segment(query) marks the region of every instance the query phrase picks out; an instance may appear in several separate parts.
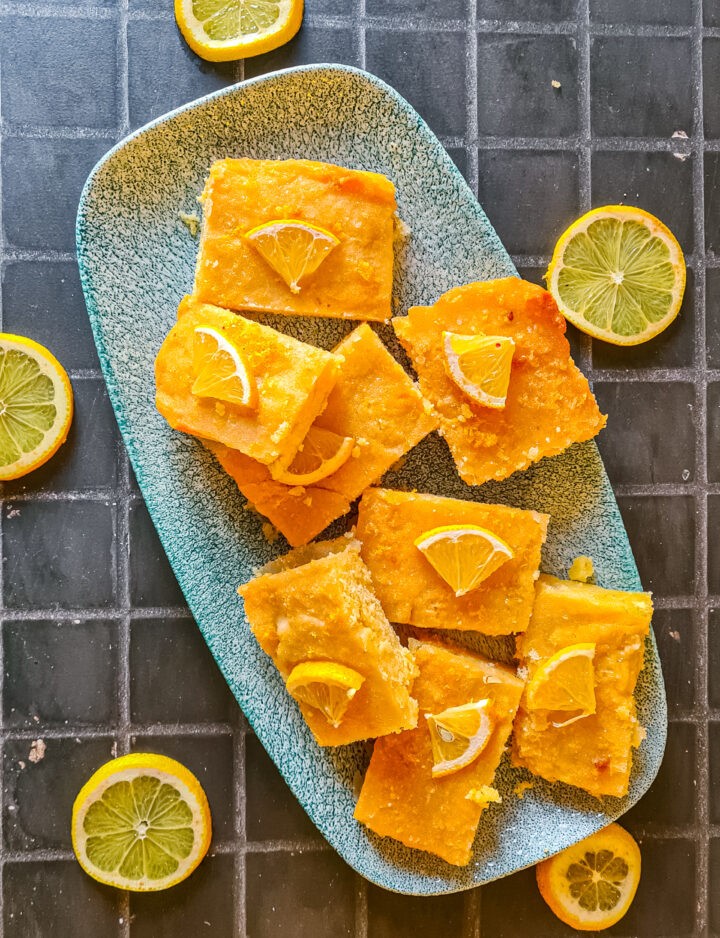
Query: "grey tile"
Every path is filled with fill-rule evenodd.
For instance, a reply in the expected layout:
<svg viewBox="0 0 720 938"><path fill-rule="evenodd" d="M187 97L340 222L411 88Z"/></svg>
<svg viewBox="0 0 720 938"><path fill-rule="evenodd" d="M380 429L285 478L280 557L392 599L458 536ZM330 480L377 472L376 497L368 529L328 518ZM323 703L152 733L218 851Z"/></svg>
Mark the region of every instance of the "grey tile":
<svg viewBox="0 0 720 938"><path fill-rule="evenodd" d="M690 39L676 37L627 37L598 37L593 40L591 52L591 111L592 133L599 136L646 137L669 137L677 130L685 130L689 135L693 128L687 125L692 116L691 63Z"/></svg>
<svg viewBox="0 0 720 938"><path fill-rule="evenodd" d="M153 21L130 21L128 25L128 87L130 120L131 126L139 126L191 100L236 82L236 63L209 63L195 55L182 37L173 18ZM157 50L162 49L163 69L157 69Z"/></svg>
<svg viewBox="0 0 720 938"><path fill-rule="evenodd" d="M212 856L212 845L210 853L188 879L172 888L171 894L162 891L153 893L131 893L130 898L130 938L177 938L179 934L200 938L206 934L209 938L235 938L238 934L235 927L234 901L234 857L226 855Z"/></svg>
<svg viewBox="0 0 720 938"><path fill-rule="evenodd" d="M448 148L447 151L451 158L466 180L468 182L468 162L467 151L463 148Z"/></svg>
<svg viewBox="0 0 720 938"><path fill-rule="evenodd" d="M692 252L694 244L694 232L692 186L693 156L681 161L671 153L636 151L625 151L613 152L601 151L592 154L592 207L615 204L624 204L642 208L657 216L670 228L685 252Z"/></svg>
<svg viewBox="0 0 720 938"><path fill-rule="evenodd" d="M708 727L709 739L710 796L710 822L714 824L720 823L720 723L710 722Z"/></svg>
<svg viewBox="0 0 720 938"><path fill-rule="evenodd" d="M708 495L708 587L711 594L720 594L720 495Z"/></svg>
<svg viewBox="0 0 720 938"><path fill-rule="evenodd" d="M483 932L493 938L563 938L577 934L557 919L543 900L538 890L534 868L530 868L481 887L481 919Z"/></svg>
<svg viewBox="0 0 720 938"><path fill-rule="evenodd" d="M648 496L622 496L617 499L638 567L643 587L659 595L693 595L695 576L695 503L691 496Z"/></svg>
<svg viewBox="0 0 720 938"><path fill-rule="evenodd" d="M130 717L136 723L194 723L231 721L236 717L239 708L194 620L187 618L174 619L136 619L131 624L130 653Z"/></svg>
<svg viewBox="0 0 720 938"><path fill-rule="evenodd" d="M136 607L171 606L185 606L185 601L148 512L143 502L135 502L130 507L130 592L132 605Z"/></svg>
<svg viewBox="0 0 720 938"><path fill-rule="evenodd" d="M83 500L39 502L16 500L3 505L4 577L4 599L7 608L100 608L113 603L115 596L113 578L113 532L112 509L108 503Z"/></svg>
<svg viewBox="0 0 720 938"><path fill-rule="evenodd" d="M708 481L713 482L720 482L720 382L709 382L707 389L707 415L708 425L707 429L708 441Z"/></svg>
<svg viewBox="0 0 720 938"><path fill-rule="evenodd" d="M67 439L57 452L44 466L17 480L4 484L5 497L18 497L27 492L51 491L55 492L109 489L116 484L119 435L115 419L104 382L100 379L78 379L72 381L74 405L73 419Z"/></svg>
<svg viewBox="0 0 720 938"><path fill-rule="evenodd" d="M275 841L321 841L321 836L283 779L278 770L254 734L246 737L246 827L248 842Z"/></svg>
<svg viewBox="0 0 720 938"><path fill-rule="evenodd" d="M703 80L704 134L707 139L720 139L720 38L706 38L703 42Z"/></svg>
<svg viewBox="0 0 720 938"><path fill-rule="evenodd" d="M35 727L39 723L43 725L114 724L117 720L118 641L117 626L114 622L96 620L72 622L71 621L7 621L3 624L4 672L3 695L3 720L6 727Z"/></svg>
<svg viewBox="0 0 720 938"><path fill-rule="evenodd" d="M695 474L695 389L692 383L621 382L594 382L594 392L602 411L608 415L607 425L598 438L598 445L612 484L629 484L676 483L691 481ZM672 427L672 433L667 432L668 425Z"/></svg>
<svg viewBox="0 0 720 938"><path fill-rule="evenodd" d="M42 750L32 749L33 736L26 739L5 741L3 755L3 837L6 848L16 850L71 847L70 822L73 803L79 791L94 771L110 759L113 740L110 736L85 740L70 738L49 738L43 740L45 745L44 756L34 763L29 755ZM37 729L37 738L42 739L42 728Z"/></svg>
<svg viewBox="0 0 720 938"><path fill-rule="evenodd" d="M478 132L480 136L523 137L561 137L577 133L579 124L577 43L574 37L545 35L524 36L480 33L478 37L477 55L478 67ZM553 88L552 81L560 81L561 88Z"/></svg>
<svg viewBox="0 0 720 938"><path fill-rule="evenodd" d="M406 14L444 20L463 19L467 16L467 9L472 0L444 0L440 5L434 0L366 0L366 13L371 16L388 15L399 15Z"/></svg>
<svg viewBox="0 0 720 938"><path fill-rule="evenodd" d="M708 626L708 698L709 706L720 710L720 608L716 608L709 611Z"/></svg>
<svg viewBox="0 0 720 938"><path fill-rule="evenodd" d="M695 672L697 657L697 629L693 609L655 609L652 624L659 649L670 717L690 714L695 704L696 690ZM718 667L720 670L720 644L717 649L718 659ZM717 692L720 700L720 684Z"/></svg>
<svg viewBox="0 0 720 938"><path fill-rule="evenodd" d="M576 362L582 361L587 337L577 329L570 323L566 321L566 337L569 343L571 355ZM546 283L544 278L547 268L546 266L536 267L522 266L518 268L518 273L521 278L542 287L546 290Z"/></svg>
<svg viewBox="0 0 720 938"><path fill-rule="evenodd" d="M578 164L576 154L556 151L545 152L490 150L481 150L479 152L479 200L508 251L514 254L550 254L559 234L579 215L578 182Z"/></svg>
<svg viewBox="0 0 720 938"><path fill-rule="evenodd" d="M576 15L578 4L577 0L477 0L477 9L478 17L491 20L502 20L544 22L548 21L557 22L574 19Z"/></svg>
<svg viewBox="0 0 720 938"><path fill-rule="evenodd" d="M22 138L4 137L2 151L2 185L3 221L6 237L10 245L18 248L75 252L74 228L77 206L83 185L92 167L111 146L111 141L84 139L40 138Z"/></svg>
<svg viewBox="0 0 720 938"><path fill-rule="evenodd" d="M356 66L360 65L358 37L357 31L349 27L326 27L311 25L306 23L290 42L266 54L246 59L244 65L246 78L253 77L277 70L303 64L322 62L336 62Z"/></svg>
<svg viewBox="0 0 720 938"><path fill-rule="evenodd" d="M692 824L696 816L697 788L697 729L692 723L670 723L664 758L658 774L647 793L639 801L623 818L623 823L631 832L642 829L643 825L672 826L682 827Z"/></svg>
<svg viewBox="0 0 720 938"><path fill-rule="evenodd" d="M410 31L388 28L384 29L368 29L366 36L366 66L368 70L386 81L411 103L438 135L464 136L466 129L465 77L466 73L466 36L462 31Z"/></svg>
<svg viewBox="0 0 720 938"><path fill-rule="evenodd" d="M298 854L289 854L285 852L249 853L246 858L246 892L253 900L247 904L247 938L268 938L291 935L295 938L318 938L325 935L339 938L354 935L354 879L350 868L331 850Z"/></svg>
<svg viewBox="0 0 720 938"><path fill-rule="evenodd" d="M367 895L368 919L367 938L415 938L419 936L461 935L463 933L465 898L465 893L435 896L406 896L384 890L372 884L368 884Z"/></svg>
<svg viewBox="0 0 720 938"><path fill-rule="evenodd" d="M667 26L672 25L691 25L692 18L692 4L675 0L632 0L632 4L624 0L590 0L590 12L591 20L598 23L619 24L646 24Z"/></svg>
<svg viewBox="0 0 720 938"><path fill-rule="evenodd" d="M27 336L50 348L66 369L100 368L79 278L77 264L73 262L7 262L2 279L3 325L4 331Z"/></svg>
<svg viewBox="0 0 720 938"><path fill-rule="evenodd" d="M704 25L709 26L720 26L720 6L716 0L703 0L703 17Z"/></svg>
<svg viewBox="0 0 720 938"><path fill-rule="evenodd" d="M1 106L4 120L23 123L58 126L83 126L95 128L112 128L118 124L116 51L118 26L115 18L74 18L8 15L0 18L0 54Z"/></svg>
<svg viewBox="0 0 720 938"><path fill-rule="evenodd" d="M233 739L230 733L206 736L188 735L169 736L165 735L132 735L131 740L131 751L139 753L152 753L164 755L177 760L196 776L207 796L211 812L214 843L233 840L235 819L233 775ZM157 687L158 694L168 692Z"/></svg>
<svg viewBox="0 0 720 938"><path fill-rule="evenodd" d="M122 893L110 887L101 886L84 873L76 861L47 862L13 862L5 865L2 872L3 892L3 916L5 935L11 938L78 938L78 922L82 922L82 938L119 938L121 931L119 921L122 916Z"/></svg>
<svg viewBox="0 0 720 938"><path fill-rule="evenodd" d="M636 346L619 347L596 339L592 343L592 357L593 367L600 369L668 368L691 367L694 363L695 349L694 272L688 269L686 288L681 308L675 320L661 333L649 341Z"/></svg>
<svg viewBox="0 0 720 938"><path fill-rule="evenodd" d="M720 368L720 268L708 268L706 274L706 331L707 365L711 368Z"/></svg>
<svg viewBox="0 0 720 938"><path fill-rule="evenodd" d="M709 923L713 935L720 934L720 838L710 838L708 880L709 912Z"/></svg>
<svg viewBox="0 0 720 938"><path fill-rule="evenodd" d="M705 198L705 238L707 250L716 254L720 253L720 152L705 153L704 172ZM713 330L717 329L716 322Z"/></svg>

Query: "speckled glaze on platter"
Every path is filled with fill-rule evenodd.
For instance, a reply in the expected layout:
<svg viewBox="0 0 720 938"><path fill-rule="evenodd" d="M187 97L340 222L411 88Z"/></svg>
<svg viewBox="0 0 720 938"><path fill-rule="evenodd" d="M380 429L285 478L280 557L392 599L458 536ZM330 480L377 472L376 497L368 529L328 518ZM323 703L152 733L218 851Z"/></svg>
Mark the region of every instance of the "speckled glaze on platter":
<svg viewBox="0 0 720 938"><path fill-rule="evenodd" d="M82 195L77 220L77 245L83 289L109 393L140 487L171 563L196 620L243 711L300 802L326 839L357 871L385 888L405 893L438 894L470 888L528 866L606 825L634 804L654 780L663 755L667 725L665 694L654 637L649 637L637 695L639 718L648 735L635 754L629 796L602 802L568 786L538 782L519 799L512 791L519 780L531 777L503 761L497 782L504 801L483 814L471 863L463 869L372 834L352 819L357 787L370 751L362 744L330 750L318 748L275 669L251 636L236 589L258 566L287 549L282 539L268 543L260 520L197 440L172 431L154 408L154 359L183 295L191 290L197 245L178 214L198 212L197 199L212 160L227 156L316 159L386 174L397 186L399 215L413 232L397 252L395 287L397 310L431 302L451 286L515 273L511 260L460 174L422 119L396 92L374 77L342 65L301 67L252 80L190 104L141 129L116 146L93 170ZM592 555L599 585L640 589L638 574L615 500L594 443L583 444L499 483L470 488L459 479L444 441L432 434L408 456L401 469L385 476L384 485L538 509L552 516L542 569L562 576L577 553ZM329 348L357 324L348 322L267 317L266 322L307 341ZM506 643L467 637L460 639L497 656L508 655ZM404 359L388 327L378 330L395 354ZM346 530L352 518L337 521L329 533Z"/></svg>

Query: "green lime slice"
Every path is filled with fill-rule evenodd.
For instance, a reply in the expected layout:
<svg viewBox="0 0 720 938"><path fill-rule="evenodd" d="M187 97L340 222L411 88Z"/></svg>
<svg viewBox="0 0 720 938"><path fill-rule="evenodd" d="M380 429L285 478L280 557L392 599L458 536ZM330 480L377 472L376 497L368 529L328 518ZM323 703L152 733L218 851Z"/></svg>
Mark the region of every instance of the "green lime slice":
<svg viewBox="0 0 720 938"><path fill-rule="evenodd" d="M273 27L279 18L281 0L192 0L192 13L203 26L204 31L209 38L216 41L227 41L246 36L253 36L266 32Z"/></svg>
<svg viewBox="0 0 720 938"><path fill-rule="evenodd" d="M38 448L43 442L47 433L54 425L57 418L57 409L55 405L55 386L52 379L42 371L37 359L16 348L0 348L0 467L6 467L16 463L22 456Z"/></svg>

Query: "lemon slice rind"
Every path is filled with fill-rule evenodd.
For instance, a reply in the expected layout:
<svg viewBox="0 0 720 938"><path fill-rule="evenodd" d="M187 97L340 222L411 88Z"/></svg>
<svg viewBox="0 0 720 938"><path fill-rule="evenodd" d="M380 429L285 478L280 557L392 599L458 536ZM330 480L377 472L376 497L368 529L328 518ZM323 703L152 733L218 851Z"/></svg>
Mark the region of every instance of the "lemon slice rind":
<svg viewBox="0 0 720 938"><path fill-rule="evenodd" d="M465 595L477 587L508 560L512 559L514 555L509 545L495 534L477 525L459 525L442 526L425 532L415 539L414 544L458 597ZM460 541L462 537L478 539L476 546L481 548L484 543L490 550L485 563L474 569L468 577L460 577L460 563L441 564L436 547L445 542L448 549L456 548L456 553L460 547Z"/></svg>
<svg viewBox="0 0 720 938"><path fill-rule="evenodd" d="M228 61L255 56L272 50L289 41L297 33L302 21L304 0L229 0L221 5L214 3L212 15L204 19L197 18L197 0L175 0L175 17L184 38L194 52L208 61ZM207 31L222 32L218 27L223 18L230 23L237 16L237 32L224 38L215 38Z"/></svg>

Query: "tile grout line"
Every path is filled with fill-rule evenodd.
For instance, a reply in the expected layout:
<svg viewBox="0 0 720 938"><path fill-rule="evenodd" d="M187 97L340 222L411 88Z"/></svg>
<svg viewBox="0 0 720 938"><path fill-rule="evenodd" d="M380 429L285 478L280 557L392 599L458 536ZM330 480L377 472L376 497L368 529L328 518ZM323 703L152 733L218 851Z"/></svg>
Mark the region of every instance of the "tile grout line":
<svg viewBox="0 0 720 938"><path fill-rule="evenodd" d="M475 0L466 0L468 5L466 80L466 120L465 149L467 160L468 181L470 188L477 197L479 190L478 117L479 100L478 71L477 5Z"/></svg>
<svg viewBox="0 0 720 938"><path fill-rule="evenodd" d="M233 736L233 786L234 792L235 826L234 860L235 864L234 895L234 916L237 938L244 938L247 933L247 865L246 855L248 843L247 838L246 758L246 733L239 720Z"/></svg>
<svg viewBox="0 0 720 938"><path fill-rule="evenodd" d="M590 25L590 0L579 0L577 11L578 79L578 107L580 128L578 153L578 193L581 215L590 209L592 201L591 152L592 148L591 96L590 82L591 78L590 62L591 52ZM594 379L592 372L592 341L590 337L581 334L579 341L580 355L581 360L579 364L581 371L586 374L592 386Z"/></svg>

